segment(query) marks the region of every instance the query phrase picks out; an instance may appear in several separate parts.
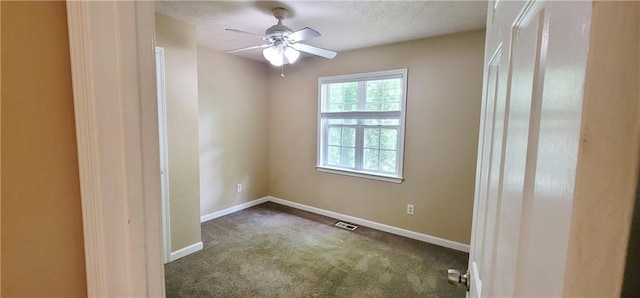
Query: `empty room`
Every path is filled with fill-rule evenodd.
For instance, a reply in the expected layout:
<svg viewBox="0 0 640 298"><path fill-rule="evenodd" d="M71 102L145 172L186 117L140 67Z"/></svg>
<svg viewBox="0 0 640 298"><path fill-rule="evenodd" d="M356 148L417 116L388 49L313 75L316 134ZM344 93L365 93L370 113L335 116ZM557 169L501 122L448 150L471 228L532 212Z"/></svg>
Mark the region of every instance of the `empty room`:
<svg viewBox="0 0 640 298"><path fill-rule="evenodd" d="M7 297L637 297L639 292L640 210L638 184L640 137L640 1L519 1L1 1L1 74L0 295Z"/></svg>
<svg viewBox="0 0 640 298"><path fill-rule="evenodd" d="M484 48L485 3L413 2L288 2L274 8L271 2L155 2L156 44L162 54L164 91L164 114L166 165L170 239L165 281L168 296L337 296L463 296L465 291L446 284L447 268L465 269L471 229L482 83L482 64ZM284 56L295 50L297 57L283 56L287 61L267 61L267 51L281 43L277 35L287 35ZM339 222L358 227L352 231L334 225Z"/></svg>

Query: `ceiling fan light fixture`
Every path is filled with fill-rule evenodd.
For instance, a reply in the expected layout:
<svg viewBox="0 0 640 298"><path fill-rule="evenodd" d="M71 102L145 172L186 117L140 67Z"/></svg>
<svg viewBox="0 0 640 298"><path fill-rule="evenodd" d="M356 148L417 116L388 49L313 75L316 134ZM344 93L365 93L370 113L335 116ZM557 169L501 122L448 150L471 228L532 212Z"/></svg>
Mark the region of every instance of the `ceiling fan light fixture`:
<svg viewBox="0 0 640 298"><path fill-rule="evenodd" d="M277 54L277 49L276 49L271 46L267 47L263 50L263 57L269 61L273 60L278 53Z"/></svg>
<svg viewBox="0 0 640 298"><path fill-rule="evenodd" d="M296 50L288 46L287 46L285 50L284 49L284 54L286 57L289 63L292 64L297 60L300 55L299 51Z"/></svg>
<svg viewBox="0 0 640 298"><path fill-rule="evenodd" d="M287 63L292 64L297 60L300 55L299 51L296 50L290 47L283 47L285 48L279 47L271 46L263 49L263 55L272 65L277 66L281 66Z"/></svg>
<svg viewBox="0 0 640 298"><path fill-rule="evenodd" d="M301 51L310 54L331 59L335 57L337 53L329 50L305 44L298 42L322 36L321 34L313 29L307 27L294 31L282 23L287 14L287 10L281 7L277 7L272 10L275 18L279 21L277 24L270 27L266 30L264 36L248 32L235 29L225 29L228 31L250 35L268 42L261 45L251 46L227 52L232 53L255 49L263 49L263 57L275 66L281 66L285 64L293 64L299 57Z"/></svg>
<svg viewBox="0 0 640 298"><path fill-rule="evenodd" d="M263 51L263 55L272 65L276 66L280 66L284 64L284 58L282 53L278 48L272 46L265 48Z"/></svg>

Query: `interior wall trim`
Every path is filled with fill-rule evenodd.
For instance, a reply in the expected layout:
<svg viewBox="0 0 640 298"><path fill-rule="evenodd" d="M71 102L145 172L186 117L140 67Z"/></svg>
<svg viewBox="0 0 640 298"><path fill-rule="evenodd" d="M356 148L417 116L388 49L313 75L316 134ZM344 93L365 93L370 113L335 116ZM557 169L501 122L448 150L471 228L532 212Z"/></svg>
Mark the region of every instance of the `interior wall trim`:
<svg viewBox="0 0 640 298"><path fill-rule="evenodd" d="M204 215L200 219L201 223L208 221L242 210L265 202L269 200L269 197L263 197L258 199L257 199L221 210Z"/></svg>
<svg viewBox="0 0 640 298"><path fill-rule="evenodd" d="M66 1L72 77L83 225L84 251L88 297L165 297L162 251L162 227L158 160L159 156L154 48L154 15L153 2L113 1Z"/></svg>
<svg viewBox="0 0 640 298"><path fill-rule="evenodd" d="M261 198L225 209L202 216L201 217L201 223L248 208L268 201L282 205L317 214L345 221L378 230L405 237L440 246L468 253L469 251L469 245L413 231L380 223L319 208L271 196L266 196Z"/></svg>
<svg viewBox="0 0 640 298"><path fill-rule="evenodd" d="M186 256L201 250L203 249L203 242L200 241L191 245L187 246L175 251L170 254L170 262L171 262Z"/></svg>
<svg viewBox="0 0 640 298"><path fill-rule="evenodd" d="M313 213L341 220L397 235L452 249L469 253L469 245L429 235L392 226L364 219L318 208L294 202L271 196L267 196L268 201Z"/></svg>

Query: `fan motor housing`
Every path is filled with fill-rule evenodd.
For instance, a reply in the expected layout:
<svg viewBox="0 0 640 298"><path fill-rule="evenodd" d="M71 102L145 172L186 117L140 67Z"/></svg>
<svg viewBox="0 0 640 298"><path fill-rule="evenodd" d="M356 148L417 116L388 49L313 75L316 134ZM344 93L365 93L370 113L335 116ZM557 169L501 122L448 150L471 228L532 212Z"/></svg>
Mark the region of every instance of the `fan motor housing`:
<svg viewBox="0 0 640 298"><path fill-rule="evenodd" d="M277 7L272 10L274 16L278 21L278 23L268 28L265 32L266 37L269 41L274 42L280 40L284 40L285 36L293 32L290 28L282 24L282 20L287 16L288 12L285 8Z"/></svg>
<svg viewBox="0 0 640 298"><path fill-rule="evenodd" d="M277 40L283 40L285 36L293 32L291 29L286 26L281 24L281 22L279 22L279 23L269 28L264 32L266 36L269 41L273 42Z"/></svg>

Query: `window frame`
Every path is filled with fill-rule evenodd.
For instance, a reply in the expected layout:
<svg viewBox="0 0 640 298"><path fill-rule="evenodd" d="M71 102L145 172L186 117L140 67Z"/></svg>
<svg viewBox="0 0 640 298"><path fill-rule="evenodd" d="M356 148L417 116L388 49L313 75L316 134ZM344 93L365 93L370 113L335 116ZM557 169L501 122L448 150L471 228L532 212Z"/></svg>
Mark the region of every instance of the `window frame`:
<svg viewBox="0 0 640 298"><path fill-rule="evenodd" d="M391 70L324 77L318 78L317 142L317 156L316 167L318 171L397 183L403 183L404 146L406 123L407 80L408 68ZM339 126L356 127L356 142L355 146L356 168L336 167L327 164L328 136L330 124L324 124L323 119L399 119L399 125L390 125L389 128L396 128L398 132L398 137L396 160L396 172L388 174L357 169L358 163L363 164L364 145L362 141L366 125L360 124L343 124ZM364 111L328 112L323 112L323 85L339 83L371 81L388 79L401 78L401 88L400 111ZM358 105L366 101L366 93L358 92ZM371 117L363 116L367 114L376 115ZM376 126L383 128L385 126Z"/></svg>

